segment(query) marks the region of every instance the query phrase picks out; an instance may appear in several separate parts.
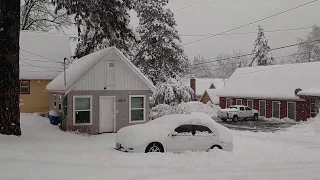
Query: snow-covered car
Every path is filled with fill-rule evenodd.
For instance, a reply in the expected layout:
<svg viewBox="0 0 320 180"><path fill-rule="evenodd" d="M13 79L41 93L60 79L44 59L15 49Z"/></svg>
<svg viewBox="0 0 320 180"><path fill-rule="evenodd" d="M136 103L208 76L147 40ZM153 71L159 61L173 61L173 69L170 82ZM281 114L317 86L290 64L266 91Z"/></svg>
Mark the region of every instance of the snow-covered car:
<svg viewBox="0 0 320 180"><path fill-rule="evenodd" d="M185 151L207 151L216 148L228 151L233 151L233 139L232 134L229 129L217 123L208 115L203 113L194 112L189 114L178 114L166 115L144 124L133 125L120 129L117 133L115 139L116 149L126 152L168 152L181 153Z"/></svg>
<svg viewBox="0 0 320 180"><path fill-rule="evenodd" d="M241 105L235 105L233 106L228 107L230 108L223 109L219 109L217 112L217 116L223 120L224 121L228 121L226 120L230 119L235 122L239 120L246 119L251 119L258 120L259 118L259 114L258 110L252 109L250 107Z"/></svg>

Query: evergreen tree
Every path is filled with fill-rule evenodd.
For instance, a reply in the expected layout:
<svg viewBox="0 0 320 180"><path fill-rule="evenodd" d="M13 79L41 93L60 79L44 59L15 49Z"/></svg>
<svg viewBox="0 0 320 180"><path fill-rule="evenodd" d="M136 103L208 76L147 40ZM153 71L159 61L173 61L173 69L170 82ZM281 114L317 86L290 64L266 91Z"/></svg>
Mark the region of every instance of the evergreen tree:
<svg viewBox="0 0 320 180"><path fill-rule="evenodd" d="M20 119L20 111L19 107L20 93L19 66L19 44L20 22L20 0L0 0L0 43L1 41L0 50L0 61L1 65L0 72L0 91L1 89L0 98L0 134L13 135L21 136Z"/></svg>
<svg viewBox="0 0 320 180"><path fill-rule="evenodd" d="M274 63L274 58L273 58L271 53L271 49L268 44L268 40L266 38L264 33L264 29L259 26L258 27L258 34L254 44L253 54L250 63L249 62L248 66L262 66L273 65Z"/></svg>
<svg viewBox="0 0 320 180"><path fill-rule="evenodd" d="M138 38L133 29L129 24L130 21L129 10L133 8L133 4L131 0L62 0L53 0L57 6L56 11L66 8L68 15L74 15L74 19L76 24L78 28L78 43L75 56L79 58L86 55L103 48L111 46L115 46L122 51L125 55L131 54L130 49L129 42Z"/></svg>
<svg viewBox="0 0 320 180"><path fill-rule="evenodd" d="M136 66L140 68L142 72L148 76L151 81L155 84L159 82L165 82L168 78L180 76L186 72L189 62L180 44L181 42L178 32L175 28L177 24L174 19L174 14L168 9L163 8L168 2L168 0L137 0L135 9L136 9L140 23L137 31L141 34L141 42L138 46L136 55L133 62Z"/></svg>

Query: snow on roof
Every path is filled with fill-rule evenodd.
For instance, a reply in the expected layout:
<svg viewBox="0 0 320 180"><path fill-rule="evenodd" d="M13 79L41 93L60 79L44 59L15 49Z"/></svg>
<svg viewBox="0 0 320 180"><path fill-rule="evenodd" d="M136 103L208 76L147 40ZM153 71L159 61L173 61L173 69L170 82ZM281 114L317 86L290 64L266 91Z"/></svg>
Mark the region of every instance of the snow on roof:
<svg viewBox="0 0 320 180"><path fill-rule="evenodd" d="M295 93L296 88L306 89L315 88L320 88L320 81L319 83L320 75L319 71L320 67L320 62L313 62L311 63L293 64L285 65L263 66L242 68L238 68L230 78L226 82L225 86L219 91L217 95L221 97L239 97L256 98L279 99L297 100L300 99Z"/></svg>
<svg viewBox="0 0 320 180"><path fill-rule="evenodd" d="M219 96L218 98L217 94L219 90L217 89L207 89L206 92L210 98L210 100L211 100L213 104L219 104Z"/></svg>
<svg viewBox="0 0 320 180"><path fill-rule="evenodd" d="M53 79L59 75L63 71L63 67L62 63L64 58L70 59L71 55L71 49L70 45L69 36L64 34L56 34L44 32L30 31L21 31L20 36L20 79Z"/></svg>
<svg viewBox="0 0 320 180"><path fill-rule="evenodd" d="M65 92L69 89L86 73L96 64L102 59L108 56L108 54L112 51L116 51L119 55L123 57L123 58L130 68L132 68L148 86L153 91L155 91L155 88L153 84L147 77L143 75L143 73L126 58L117 48L113 47L108 47L110 48L103 49L99 51L92 53L74 61L72 63L66 70L66 85L65 87L64 80L64 74L63 72L47 85L46 89L49 91L54 91Z"/></svg>
<svg viewBox="0 0 320 180"><path fill-rule="evenodd" d="M311 88L309 89L305 89L299 92L298 93L299 96L320 96L320 88Z"/></svg>
<svg viewBox="0 0 320 180"><path fill-rule="evenodd" d="M205 90L209 89L212 84L214 85L216 89L222 88L224 85L224 79L216 78L217 79L201 78L196 78L196 96L202 96L204 94ZM190 78L182 78L181 81L184 84L188 86L190 86Z"/></svg>

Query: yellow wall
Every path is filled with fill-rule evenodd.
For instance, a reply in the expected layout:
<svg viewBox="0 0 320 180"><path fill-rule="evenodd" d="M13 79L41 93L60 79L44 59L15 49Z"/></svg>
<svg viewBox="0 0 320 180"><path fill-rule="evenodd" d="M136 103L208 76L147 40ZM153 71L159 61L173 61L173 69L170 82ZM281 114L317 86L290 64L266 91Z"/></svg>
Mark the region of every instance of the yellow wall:
<svg viewBox="0 0 320 180"><path fill-rule="evenodd" d="M45 89L47 85L51 80L30 80L30 94L20 94L20 100L21 98L20 107L20 112L25 113L37 113L48 112L49 110L49 94Z"/></svg>

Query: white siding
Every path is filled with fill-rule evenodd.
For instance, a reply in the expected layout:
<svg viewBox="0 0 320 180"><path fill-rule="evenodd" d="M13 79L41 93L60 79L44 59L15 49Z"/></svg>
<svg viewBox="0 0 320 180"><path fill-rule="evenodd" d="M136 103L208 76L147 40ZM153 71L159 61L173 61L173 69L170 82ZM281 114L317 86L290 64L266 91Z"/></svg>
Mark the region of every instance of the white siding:
<svg viewBox="0 0 320 180"><path fill-rule="evenodd" d="M103 89L110 90L149 90L147 84L129 67L127 63L122 60L116 53L113 52L103 60L99 62L93 67L81 78L75 84L75 90L105 90ZM112 70L108 67L110 62L114 62L114 66ZM114 75L112 75L112 71L114 70Z"/></svg>

